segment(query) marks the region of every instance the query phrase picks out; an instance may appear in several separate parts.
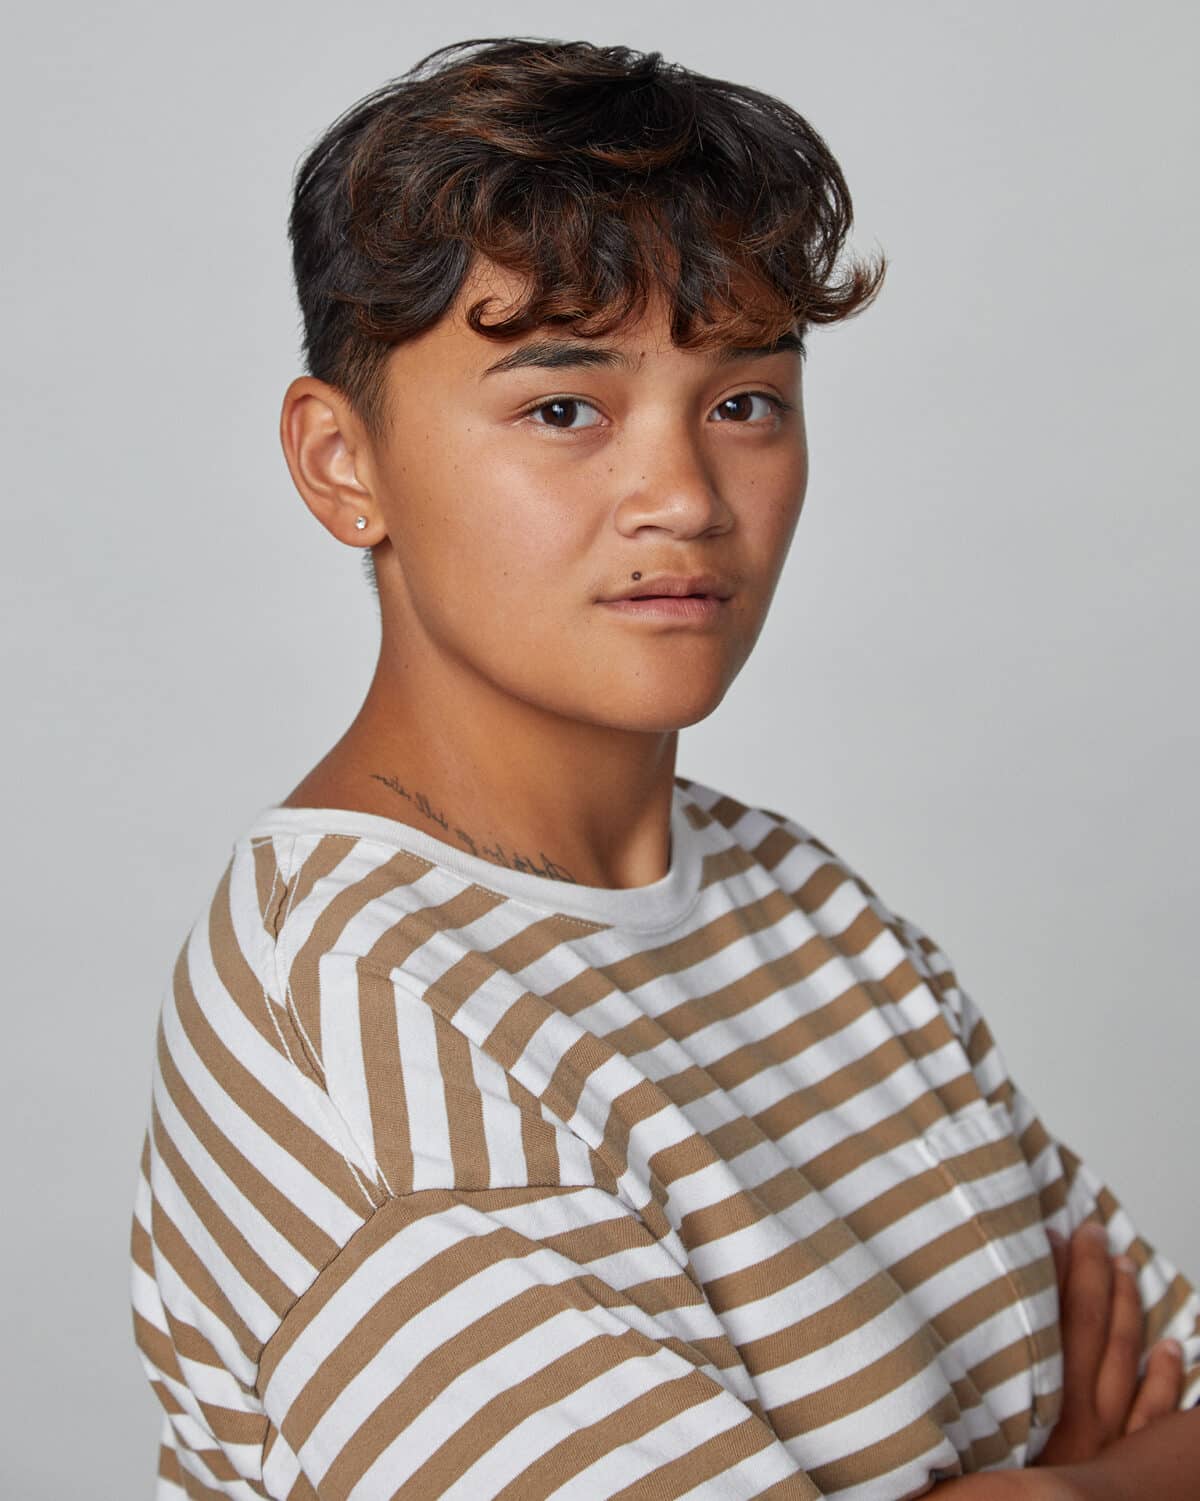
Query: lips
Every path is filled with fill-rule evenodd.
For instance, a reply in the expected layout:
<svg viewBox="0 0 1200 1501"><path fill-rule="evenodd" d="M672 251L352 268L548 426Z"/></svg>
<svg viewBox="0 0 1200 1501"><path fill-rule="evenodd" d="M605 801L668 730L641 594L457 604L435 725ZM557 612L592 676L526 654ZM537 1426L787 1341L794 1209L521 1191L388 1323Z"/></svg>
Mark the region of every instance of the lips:
<svg viewBox="0 0 1200 1501"><path fill-rule="evenodd" d="M657 595L619 598L600 602L607 610L633 619L699 623L708 623L719 619L727 602L714 594L686 594L682 595Z"/></svg>
<svg viewBox="0 0 1200 1501"><path fill-rule="evenodd" d="M636 581L617 595L606 598L605 602L610 602L614 599L627 599L678 598L687 597L725 599L731 595L732 587L722 578L714 574L705 573L693 575L652 575L643 581Z"/></svg>

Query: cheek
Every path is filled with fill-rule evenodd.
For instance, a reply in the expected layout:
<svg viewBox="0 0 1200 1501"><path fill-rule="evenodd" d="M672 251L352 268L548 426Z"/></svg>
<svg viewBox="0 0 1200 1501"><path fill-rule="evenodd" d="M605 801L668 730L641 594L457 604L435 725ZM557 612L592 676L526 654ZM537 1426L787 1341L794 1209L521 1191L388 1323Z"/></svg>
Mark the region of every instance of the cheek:
<svg viewBox="0 0 1200 1501"><path fill-rule="evenodd" d="M463 643L477 636L482 647L500 632L527 640L548 619L570 613L573 605L584 611L595 583L597 537L602 528L596 505L569 488L561 472L552 479L497 453L495 444L482 445L480 452L460 440L457 457L438 472L419 511L419 536L413 538L420 576L411 576L411 587L421 595L420 609L427 619L438 619Z"/></svg>

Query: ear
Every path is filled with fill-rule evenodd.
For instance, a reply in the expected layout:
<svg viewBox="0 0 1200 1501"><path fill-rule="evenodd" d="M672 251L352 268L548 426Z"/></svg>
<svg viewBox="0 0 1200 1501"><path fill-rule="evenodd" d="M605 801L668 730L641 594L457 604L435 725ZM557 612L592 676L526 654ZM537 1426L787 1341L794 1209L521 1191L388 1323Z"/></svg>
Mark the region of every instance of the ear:
<svg viewBox="0 0 1200 1501"><path fill-rule="evenodd" d="M370 449L363 428L341 393L328 383L307 375L292 380L285 393L280 418L280 441L293 483L312 514L337 540L355 547L373 547L387 536L382 514L372 492ZM360 529L354 524L358 516L366 516L367 526Z"/></svg>

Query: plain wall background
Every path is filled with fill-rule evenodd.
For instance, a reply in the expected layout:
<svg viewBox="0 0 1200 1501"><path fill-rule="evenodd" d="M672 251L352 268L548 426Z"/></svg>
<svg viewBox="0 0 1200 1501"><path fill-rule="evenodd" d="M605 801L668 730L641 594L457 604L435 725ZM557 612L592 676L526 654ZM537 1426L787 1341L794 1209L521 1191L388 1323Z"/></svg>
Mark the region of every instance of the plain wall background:
<svg viewBox="0 0 1200 1501"><path fill-rule="evenodd" d="M4 1152L2 1493L16 1501L149 1497L160 1414L132 1347L126 1246L159 1002L177 952L250 816L288 791L339 736L361 703L375 660L378 621L359 558L316 525L291 485L276 435L282 392L301 365L285 228L293 166L338 112L439 44L498 32L625 43L783 96L823 133L848 177L857 215L850 249L891 258L880 299L857 320L812 334L805 377L812 478L793 550L758 650L714 717L682 734L677 770L804 822L946 949L1047 1124L1103 1174L1146 1235L1194 1279L1200 1278L1196 1143L1197 694L1196 177L1200 12L1184 3L830 4L764 0L751 7L615 4L573 11L549 4L403 6L379 3L209 5L28 6L9 30L4 85L5 703L8 713Z"/></svg>

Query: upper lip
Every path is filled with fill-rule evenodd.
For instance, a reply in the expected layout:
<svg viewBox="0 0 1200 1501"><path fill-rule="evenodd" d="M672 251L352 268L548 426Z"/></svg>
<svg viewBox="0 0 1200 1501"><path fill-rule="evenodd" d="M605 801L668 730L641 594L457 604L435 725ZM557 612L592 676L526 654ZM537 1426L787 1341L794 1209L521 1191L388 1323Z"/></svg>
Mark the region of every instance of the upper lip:
<svg viewBox="0 0 1200 1501"><path fill-rule="evenodd" d="M713 574L705 574L688 576L663 574L651 576L632 583L618 594L605 598L609 600L658 595L682 597L689 595L712 595L722 599L728 598L732 591L725 580Z"/></svg>

